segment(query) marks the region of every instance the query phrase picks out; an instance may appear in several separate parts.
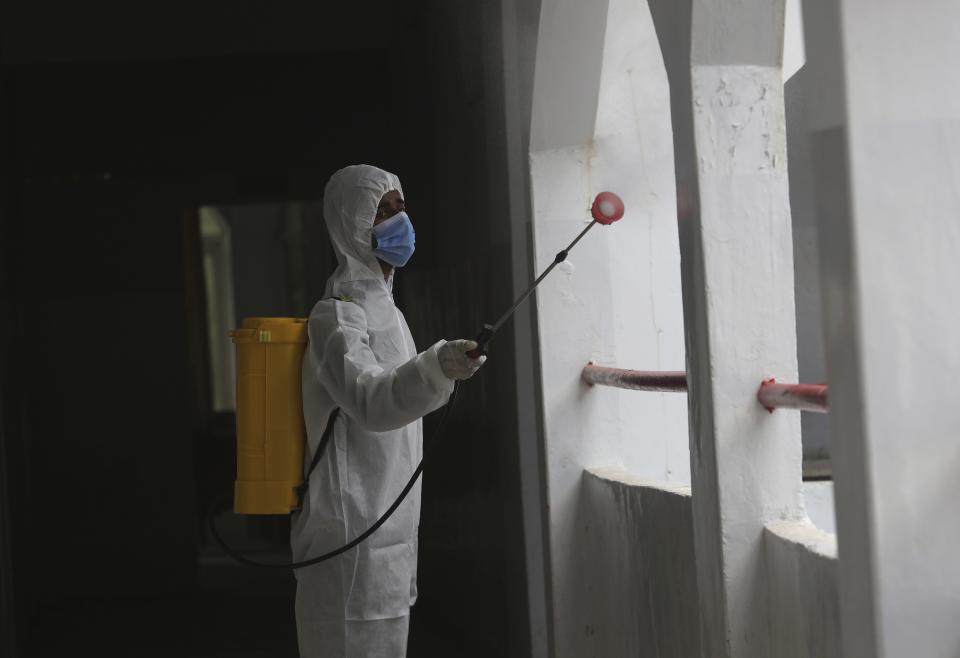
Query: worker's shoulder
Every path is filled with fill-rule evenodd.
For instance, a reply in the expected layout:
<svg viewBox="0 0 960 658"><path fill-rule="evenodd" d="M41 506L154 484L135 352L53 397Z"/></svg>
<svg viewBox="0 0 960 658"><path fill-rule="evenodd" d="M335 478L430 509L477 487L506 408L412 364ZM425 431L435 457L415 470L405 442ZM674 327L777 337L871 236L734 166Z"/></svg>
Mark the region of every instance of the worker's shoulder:
<svg viewBox="0 0 960 658"><path fill-rule="evenodd" d="M362 306L356 298L343 294L322 298L316 303L312 312L323 311L336 308L339 304L350 304L358 307Z"/></svg>
<svg viewBox="0 0 960 658"><path fill-rule="evenodd" d="M338 295L319 300L313 308L310 314L310 323L315 324L323 323L340 324L346 321L352 324L366 324L366 315L360 302L347 295Z"/></svg>

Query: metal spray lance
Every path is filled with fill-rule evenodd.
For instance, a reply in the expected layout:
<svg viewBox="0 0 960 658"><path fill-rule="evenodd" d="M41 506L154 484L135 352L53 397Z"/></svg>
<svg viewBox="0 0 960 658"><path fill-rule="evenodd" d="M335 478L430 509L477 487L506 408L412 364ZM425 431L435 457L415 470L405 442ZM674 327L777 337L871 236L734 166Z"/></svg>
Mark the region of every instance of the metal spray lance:
<svg viewBox="0 0 960 658"><path fill-rule="evenodd" d="M555 267L566 260L567 255L595 224L610 225L623 217L624 211L624 205L620 197L611 192L607 191L597 195L591 207L591 213L593 220L568 246L557 254L553 262L545 270L494 324L485 324L475 340L479 347L466 353L471 358L477 358L487 353L488 345L498 330L513 314Z"/></svg>

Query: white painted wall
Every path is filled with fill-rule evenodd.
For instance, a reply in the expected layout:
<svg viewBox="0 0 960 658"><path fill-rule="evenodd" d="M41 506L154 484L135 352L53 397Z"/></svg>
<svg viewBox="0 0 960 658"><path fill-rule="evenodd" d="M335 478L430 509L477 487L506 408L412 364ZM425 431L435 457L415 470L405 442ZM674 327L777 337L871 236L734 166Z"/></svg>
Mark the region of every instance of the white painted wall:
<svg viewBox="0 0 960 658"><path fill-rule="evenodd" d="M825 532L835 535L836 529L834 495L834 485L832 481L808 481L803 483L804 506L809 519L816 527Z"/></svg>
<svg viewBox="0 0 960 658"><path fill-rule="evenodd" d="M949 329L960 321L958 306L945 297L960 278L959 166L960 92L948 82L959 53L960 6L943 1L923 11L891 0L808 3L803 111L811 133L795 151L806 172L793 198L800 220L791 226L787 192L783 81L796 66L798 43L790 27L791 5L652 0L674 84L672 98L681 216L691 382L692 516L704 656L955 656L960 645L960 567L955 558L960 522L946 507L960 492L954 473L959 408L949 396L960 353ZM649 554L624 550L652 538L676 542L682 530L651 527L642 499L664 493L634 477L671 478L675 446L661 430L629 436L630 429L659 420L645 408L639 426L629 420L652 396L590 391L574 382L587 358L644 367L671 368L638 337L646 322L659 329L659 312L644 316L622 303L630 281L644 278L635 263L657 263L629 218L583 243L566 268L539 293L545 447L554 651L557 655L615 655L664 650L638 630L654 606L637 605L637 583L654 588ZM531 174L537 264L541 269L580 227L592 194L615 182L659 200L660 182L641 178L670 159L650 146L653 92L634 82L636 41L618 39L614 25L629 25L631 3L611 0L599 83L585 75L597 60L568 61L555 41L538 52ZM761 377L797 381L795 328L801 329L801 360L816 354L816 276L820 279L831 399L840 560L835 557L830 484L800 485L799 414L764 414L752 398ZM540 39L577 40L572 57L594 52L599 40L596 17L559 0L549 6ZM794 324L793 255L806 282L796 288L805 317ZM562 122L546 121L552 103L564 105ZM679 614L649 628L652 635L684 616ZM668 300L656 292L648 297L654 311ZM583 466L614 464L583 477ZM596 87L599 100L595 108L585 101ZM655 166L638 169L634 157ZM653 213L646 228L660 228ZM808 367L804 380L819 379Z"/></svg>
<svg viewBox="0 0 960 658"><path fill-rule="evenodd" d="M960 93L946 81L959 54L960 7L944 2L927 13L890 1L840 0L836 10L821 2L805 8L808 64L802 69L808 139L800 131L806 193L792 196L802 221L789 221L781 57L796 59L797 41L790 42L790 15L767 3L738 23L739 6L652 0L674 80L673 113L682 214L692 391L690 410L694 498L689 500L696 550L697 587L704 656L955 656L960 648L960 564L955 559L960 523L947 506L960 492L954 472L959 412L949 395L960 352L950 330L960 319L949 294L960 277L959 167ZM648 367L671 368L641 335L647 321L658 335L659 315L624 306L628 280L643 280L636 262L657 264L629 215L623 224L591 236L539 294L552 634L555 655L632 655L676 650L678 612L657 621L639 596L657 590L656 563L644 541L681 542L682 528L650 524L659 502L670 499L670 486L650 483L672 477L676 446L662 430L630 436L630 429L662 420L643 406L656 397L585 389L574 381L585 359ZM656 93L634 79L642 47L614 29L646 14L627 1L610 0L597 106L579 105L566 131L551 123L531 155L531 179L537 264L541 270L580 227L592 194L615 182L659 201L660 180L645 178L671 159L658 151ZM795 328L801 329L801 360L816 352L817 280L822 287L837 497L836 524L830 483L800 484L799 414L760 412L752 397L762 376L797 382ZM550 28L563 39L597 40L595 22L586 35L563 23L563 3L552 4ZM547 48L537 58L556 82L565 68L561 48ZM547 88L555 101L590 93L594 82L570 79L565 89ZM807 282L795 288L810 316L794 324L793 258ZM649 301L655 311L668 301L670 288L653 286ZM783 19L789 26L783 52L771 41ZM590 141L580 141L592 115L596 120ZM644 226L658 230L657 209Z"/></svg>
<svg viewBox="0 0 960 658"><path fill-rule="evenodd" d="M533 153L564 147L584 147L593 139L597 108L597 99L603 55L603 41L606 33L608 0L586 3L575 0L542 0L540 4L539 28L533 89L530 148Z"/></svg>
<svg viewBox="0 0 960 658"><path fill-rule="evenodd" d="M806 66L785 83L785 102L788 142L790 196L793 231L799 377L802 383L826 383L826 367L824 349L816 202L810 128L808 122L808 107L819 100L811 94L814 90L812 77L819 74L813 66ZM809 459L824 459L829 457L829 417L821 414L803 414L802 421L804 456Z"/></svg>
<svg viewBox="0 0 960 658"><path fill-rule="evenodd" d="M779 658L839 658L843 655L837 587L836 537L814 526L806 520L773 522L767 526L764 539L765 557L768 587L770 655Z"/></svg>
<svg viewBox="0 0 960 658"><path fill-rule="evenodd" d="M658 481L688 482L685 396L587 388L580 380L580 370L589 361L629 368L683 370L684 360L678 245L667 83L649 13L642 0L612 0L603 4L544 0L535 72L530 168L536 269L542 271L585 225L593 195L608 188L622 195L628 212L622 221L610 227L595 227L536 293L541 360L549 556L554 656L603 655L606 640L580 623L593 609L638 597L637 583L625 583L624 590L614 593L591 586L591 575L602 576L601 566L622 546L598 544L591 538L583 473L587 466L616 466L634 475Z"/></svg>
<svg viewBox="0 0 960 658"><path fill-rule="evenodd" d="M583 611L579 626L591 633L591 654L579 654L609 658L648 656L662 658L693 658L700 655L700 636L697 587L692 526L690 486L651 482L614 468L599 468L588 471L584 478L584 515L589 521L588 539L603 558L575 576L583 579L586 585L603 593L595 606Z"/></svg>
<svg viewBox="0 0 960 658"><path fill-rule="evenodd" d="M605 595L578 620L581 628L592 634L592 654L606 658L644 656L689 658L701 655L698 596L693 535L691 493L689 486L652 482L615 468L594 468L585 474L582 516L594 552L604 558L572 576L583 580L582 587L601 591ZM837 578L836 536L807 521L775 521L767 526L763 539L766 570L770 655L779 658L839 658L842 654ZM829 482L818 482L805 485L812 517L833 516Z"/></svg>
<svg viewBox="0 0 960 658"><path fill-rule="evenodd" d="M790 197L793 235L797 344L800 383L825 383L826 377L820 291L818 241L814 176L807 111L808 103L818 101L810 95L815 90L811 85L811 67L805 67L806 58L801 0L786 0L783 66L785 110L788 146ZM803 414L801 418L804 459L820 460L829 458L828 417L820 414Z"/></svg>
<svg viewBox="0 0 960 658"><path fill-rule="evenodd" d="M591 359L598 364L652 370L684 370L684 357L682 301L671 134L669 120L669 90L649 11L641 0L610 0L595 133L588 168L593 195L602 188L617 191L628 208L624 220L606 230L609 248L605 255L610 270L607 285L611 293L612 327L607 328L606 336L591 345ZM664 394L598 389L593 397L617 401L623 443L615 454L630 473L663 481L689 483L689 450L685 435L687 428L685 395L673 393Z"/></svg>
<svg viewBox="0 0 960 658"><path fill-rule="evenodd" d="M839 579L845 655L849 658L911 656L954 658L960 650L960 560L960 517L952 509L960 490L956 474L960 459L960 405L956 403L955 380L960 367L960 345L955 336L960 317L956 288L960 278L960 159L960 87L953 83L960 54L960 5L951 0L933 1L918 5L888 0L843 0L805 5L809 59L816 71L817 103L811 110L819 224L827 365L831 397L831 426L840 564Z"/></svg>

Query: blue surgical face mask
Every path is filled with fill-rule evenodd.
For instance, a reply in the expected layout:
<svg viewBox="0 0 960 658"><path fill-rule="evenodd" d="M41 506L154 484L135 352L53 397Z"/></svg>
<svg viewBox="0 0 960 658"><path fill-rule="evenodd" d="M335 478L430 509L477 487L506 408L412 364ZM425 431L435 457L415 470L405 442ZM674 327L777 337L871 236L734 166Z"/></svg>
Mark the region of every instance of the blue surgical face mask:
<svg viewBox="0 0 960 658"><path fill-rule="evenodd" d="M415 232L412 224L406 213L402 211L373 227L373 234L375 241L374 255L380 259L395 267L402 267L407 264L415 250Z"/></svg>

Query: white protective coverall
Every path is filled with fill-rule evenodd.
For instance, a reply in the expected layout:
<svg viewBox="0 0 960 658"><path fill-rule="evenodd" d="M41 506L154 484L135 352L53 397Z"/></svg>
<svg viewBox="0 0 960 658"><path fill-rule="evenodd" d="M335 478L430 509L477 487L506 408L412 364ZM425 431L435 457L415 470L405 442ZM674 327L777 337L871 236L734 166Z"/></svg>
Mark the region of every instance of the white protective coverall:
<svg viewBox="0 0 960 658"><path fill-rule="evenodd" d="M324 216L340 266L327 282L325 298L316 304L309 317L309 341L302 368L303 406L309 446L304 461L307 470L333 408L340 407L332 438L311 477L301 511L293 517L291 540L294 561L306 560L345 544L370 527L397 497L422 457L422 417L444 405L453 389L453 381L445 376L437 359L443 340L419 354L402 313L396 308L392 295L392 278L386 282L371 246L372 227L382 195L391 190L402 191L398 177L374 167L363 165L340 169L327 184L324 197ZM390 519L365 542L335 559L297 570L296 617L301 658L347 658L398 657L405 656L410 605L416 601L417 538L421 495L419 482Z"/></svg>

